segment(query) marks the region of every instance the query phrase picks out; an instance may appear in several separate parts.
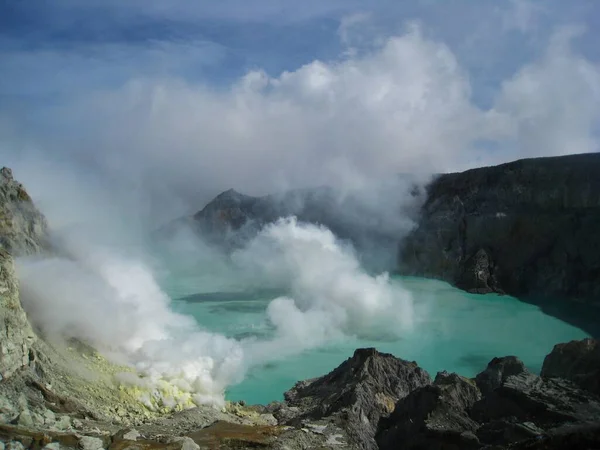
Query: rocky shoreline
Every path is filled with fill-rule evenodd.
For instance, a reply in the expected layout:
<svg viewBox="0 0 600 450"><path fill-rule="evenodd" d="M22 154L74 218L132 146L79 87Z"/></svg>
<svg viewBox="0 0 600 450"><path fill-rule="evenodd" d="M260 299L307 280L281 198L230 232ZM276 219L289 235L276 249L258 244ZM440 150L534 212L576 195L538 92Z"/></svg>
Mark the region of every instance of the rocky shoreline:
<svg viewBox="0 0 600 450"><path fill-rule="evenodd" d="M242 449L246 448L285 449L528 449L597 448L600 443L600 393L597 382L600 369L600 343L592 339L557 345L545 359L541 376L532 373L514 356L494 358L482 372L472 379L445 372L438 373L434 379L416 363L371 349L357 349L352 357L324 377L299 382L285 393L285 400L264 406L230 402L222 411L211 407L199 407L172 414L153 415L134 409L118 414L97 413L82 401L58 394L52 388L42 384L47 378L29 367L0 384L0 440L6 443L5 448L142 449ZM119 405L119 400L107 398L104 403ZM14 396L6 395L12 389Z"/></svg>

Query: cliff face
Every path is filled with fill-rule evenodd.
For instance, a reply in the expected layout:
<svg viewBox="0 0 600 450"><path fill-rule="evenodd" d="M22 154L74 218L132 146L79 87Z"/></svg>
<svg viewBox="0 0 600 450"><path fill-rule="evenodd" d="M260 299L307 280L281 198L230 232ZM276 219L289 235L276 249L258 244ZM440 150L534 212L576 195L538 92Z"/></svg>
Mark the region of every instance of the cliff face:
<svg viewBox="0 0 600 450"><path fill-rule="evenodd" d="M418 226L402 243L399 260L401 273L442 279L468 291L480 293L503 291L512 295L580 299L600 303L600 153L560 157L523 160L494 167L474 169L461 173L441 175L428 188L428 194Z"/></svg>
<svg viewBox="0 0 600 450"><path fill-rule="evenodd" d="M12 171L5 167L0 170L0 245L12 255L17 256L39 253L46 246L47 234L47 224L45 218L37 209L22 185L13 179Z"/></svg>
<svg viewBox="0 0 600 450"><path fill-rule="evenodd" d="M29 364L34 358L32 346L35 341L35 335L28 321L19 299L18 282L14 269L12 255L34 254L41 251L45 245L47 228L45 218L35 207L31 199L21 184L14 180L10 169L4 168L0 170L0 337L0 381L9 377L20 368Z"/></svg>
<svg viewBox="0 0 600 450"><path fill-rule="evenodd" d="M0 342L0 381L11 376L17 370L27 365L33 356L31 348L35 340L35 335L28 321L19 299L18 284L11 256L4 249L0 249L0 334L2 338Z"/></svg>

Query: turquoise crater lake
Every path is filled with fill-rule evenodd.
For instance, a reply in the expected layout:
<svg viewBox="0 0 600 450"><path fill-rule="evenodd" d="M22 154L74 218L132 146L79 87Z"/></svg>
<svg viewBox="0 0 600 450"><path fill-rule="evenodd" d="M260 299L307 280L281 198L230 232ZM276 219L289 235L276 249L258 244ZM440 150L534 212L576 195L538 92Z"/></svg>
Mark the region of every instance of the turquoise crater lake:
<svg viewBox="0 0 600 450"><path fill-rule="evenodd" d="M419 320L411 331L403 333L400 338L359 339L351 338L331 343L288 357L276 360L252 369L241 383L230 387L226 393L228 400L243 400L250 404L264 404L283 398L283 393L297 381L326 374L351 355L357 347L375 347L381 351L391 353L401 358L415 361L433 376L439 371L444 370L471 377L484 369L489 361L495 356L516 355L532 370L539 373L544 358L556 343L585 338L589 335L578 328L546 314L537 306L522 302L510 296L468 294L440 281L409 277L393 277L390 282L399 284L412 293ZM267 291L237 291L226 288L228 283L216 284L213 278L183 277L169 279L164 287L173 299L177 310L193 316L203 328L237 339L253 336L260 338L269 338L272 331L266 319L266 307L279 293Z"/></svg>

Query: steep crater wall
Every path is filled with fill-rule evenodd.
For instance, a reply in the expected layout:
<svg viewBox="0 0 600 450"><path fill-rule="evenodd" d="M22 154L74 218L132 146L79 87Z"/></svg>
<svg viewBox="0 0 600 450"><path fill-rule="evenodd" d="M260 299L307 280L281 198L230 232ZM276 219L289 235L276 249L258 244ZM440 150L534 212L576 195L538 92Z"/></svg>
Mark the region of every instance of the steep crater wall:
<svg viewBox="0 0 600 450"><path fill-rule="evenodd" d="M442 279L468 291L477 293L504 292L517 296L578 299L600 305L600 153L559 157L531 159L458 173L441 175L428 186L427 200L422 209L418 227L412 231L400 246L399 263L400 273Z"/></svg>
<svg viewBox="0 0 600 450"><path fill-rule="evenodd" d="M12 255L17 256L34 254L42 251L46 247L47 237L47 226L45 218L37 209L21 184L14 180L10 169L3 167L0 171L0 337L0 381L9 377L22 367L26 366L35 358L32 347L36 339L35 335L20 302L18 280L15 273Z"/></svg>

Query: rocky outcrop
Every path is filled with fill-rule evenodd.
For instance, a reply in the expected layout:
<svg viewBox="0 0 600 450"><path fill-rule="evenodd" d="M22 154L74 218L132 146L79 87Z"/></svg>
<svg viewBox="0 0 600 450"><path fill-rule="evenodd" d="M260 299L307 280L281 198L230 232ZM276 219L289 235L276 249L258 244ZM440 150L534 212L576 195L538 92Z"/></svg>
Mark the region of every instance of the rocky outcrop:
<svg viewBox="0 0 600 450"><path fill-rule="evenodd" d="M47 246L47 225L45 217L35 206L22 184L14 180L11 169L5 167L0 170L0 245L13 256L18 256L39 253Z"/></svg>
<svg viewBox="0 0 600 450"><path fill-rule="evenodd" d="M596 422L582 425L565 426L549 432L542 436L536 436L510 446L511 449L532 450L583 450L598 449L600 441L600 424Z"/></svg>
<svg viewBox="0 0 600 450"><path fill-rule="evenodd" d="M594 442L596 446L600 443L598 431L600 420L600 398L564 379L544 379L528 371L520 360L514 357L506 357L493 359L486 369L473 380L465 379L455 374L439 373L432 385L417 388L398 402L392 415L380 422L376 439L380 449L396 449L401 441L403 449L554 448L560 448L559 443L571 442L576 443Z"/></svg>
<svg viewBox="0 0 600 450"><path fill-rule="evenodd" d="M308 422L317 420L324 425L335 423L345 431L351 443L361 448L398 449L453 449L508 448L514 446L537 445L542 441L552 445L559 442L586 442L595 438L597 431L589 424L600 423L600 397L562 378L544 378L531 373L518 358L511 356L493 359L474 380L444 372L438 373L433 383L426 372L413 363L380 353L373 349L358 349L352 357L326 376L298 383L285 394L285 403L269 407L281 424L301 428Z"/></svg>
<svg viewBox="0 0 600 450"><path fill-rule="evenodd" d="M600 296L600 217L600 153L524 160L497 166L438 176L427 188L427 199L422 209L418 227L402 242L399 259L400 273L442 279L468 291L482 293L503 291L516 296L540 296L578 299L599 303Z"/></svg>
<svg viewBox="0 0 600 450"><path fill-rule="evenodd" d="M377 442L380 449L398 449L398 443L403 443L403 448L412 449L448 449L452 448L461 449L479 448L480 444L475 434L480 425L469 417L468 413L473 404L481 398L479 390L473 382L457 375L443 372L438 374L433 384L415 390L397 404L392 415L380 423Z"/></svg>
<svg viewBox="0 0 600 450"><path fill-rule="evenodd" d="M5 249L0 248L0 337L0 382L9 377L16 371L25 366L35 359L34 352L32 346L36 338L20 302L18 288L18 282L15 272L12 258Z"/></svg>
<svg viewBox="0 0 600 450"><path fill-rule="evenodd" d="M572 341L568 343L562 343L555 346L550 354L546 356L542 367L541 376L545 378L562 378L573 382L585 389L600 395L600 343L596 340L590 338L579 341Z"/></svg>
<svg viewBox="0 0 600 450"><path fill-rule="evenodd" d="M273 223L279 218L294 215L298 217L300 221L315 223L327 223L331 221L327 216L329 208L334 201L334 194L332 190L324 188L320 189L291 191L280 195L270 195L259 197L249 196L230 189L218 195L203 208L192 216L178 219L172 222L158 232L158 236L167 236L176 232L182 227L187 227L198 233L206 240L225 249L239 247L252 237L266 224Z"/></svg>
<svg viewBox="0 0 600 450"><path fill-rule="evenodd" d="M300 382L284 394L287 406L296 409L298 415L284 422L291 424L307 419L338 418L343 420L346 429L352 438L363 448L376 448L374 437L380 418L388 416L393 410L395 403L418 387L431 384L431 380L428 374L415 363L399 359L389 354L381 353L373 349L357 349L352 357L330 373L320 378Z"/></svg>
<svg viewBox="0 0 600 450"><path fill-rule="evenodd" d="M494 390L482 395L482 399L473 405L470 416L483 425L478 432L481 441L490 444L506 444L519 438L526 438L528 434L541 435L566 424L581 423L600 420L600 399L592 393L584 390L565 380L559 379L544 379L530 372L524 366L519 373L504 372L500 377L503 381ZM497 364L505 359L501 358L491 362L486 372L494 372L508 366L513 369L518 366L511 360L508 365ZM526 436L519 436L518 432L525 432Z"/></svg>
<svg viewBox="0 0 600 450"><path fill-rule="evenodd" d="M497 293L502 294L503 292L499 285L495 271L494 263L485 249L480 249L465 262L462 272L456 281L456 286L468 292L473 293L480 294Z"/></svg>
<svg viewBox="0 0 600 450"><path fill-rule="evenodd" d="M30 364L36 359L32 346L36 338L20 302L18 286L18 280L15 273L12 255L22 255L40 252L45 246L47 230L45 218L35 207L31 199L21 184L14 180L10 169L4 167L0 172L0 337L0 382L9 377L17 370Z"/></svg>
<svg viewBox="0 0 600 450"><path fill-rule="evenodd" d="M507 356L507 357L495 358L490 362L485 370L477 375L475 379L477 385L483 394L487 395L493 392L502 386L510 376L515 376L527 371L522 361L513 356Z"/></svg>

